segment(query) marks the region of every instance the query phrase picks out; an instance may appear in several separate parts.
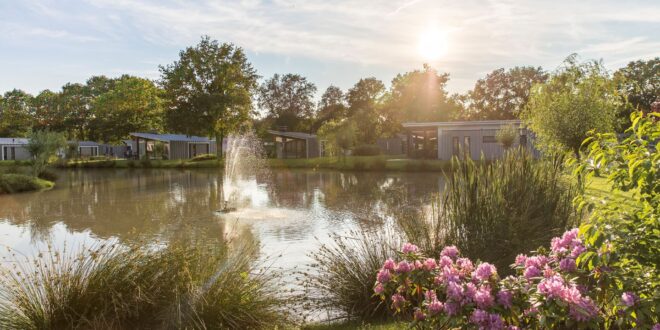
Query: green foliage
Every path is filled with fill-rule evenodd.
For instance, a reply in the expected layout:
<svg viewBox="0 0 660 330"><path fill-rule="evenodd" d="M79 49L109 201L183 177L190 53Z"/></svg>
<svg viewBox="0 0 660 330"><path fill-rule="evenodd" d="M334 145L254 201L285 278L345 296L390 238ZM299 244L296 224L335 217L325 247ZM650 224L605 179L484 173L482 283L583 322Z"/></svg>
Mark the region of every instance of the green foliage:
<svg viewBox="0 0 660 330"><path fill-rule="evenodd" d="M496 133L496 138L499 144L505 149L509 149L514 144L516 139L518 135L518 130L512 125L506 125L498 130Z"/></svg>
<svg viewBox="0 0 660 330"><path fill-rule="evenodd" d="M329 121L323 124L318 130L317 134L320 141L325 141L325 151L327 156L345 156L347 151L355 145L356 141L356 132L357 128L356 123L350 120L344 120L342 121Z"/></svg>
<svg viewBox="0 0 660 330"><path fill-rule="evenodd" d="M340 120L346 117L347 107L345 103L345 96L342 90L338 87L330 85L322 95L317 107L316 122L313 128L316 130L328 121Z"/></svg>
<svg viewBox="0 0 660 330"><path fill-rule="evenodd" d="M258 103L260 108L266 110L268 116L273 122L276 128L279 126L285 126L291 131L307 131L309 128L308 123L313 114L314 108L313 97L317 90L316 86L304 77L297 74L286 74L282 76L275 74L260 86L259 91Z"/></svg>
<svg viewBox="0 0 660 330"><path fill-rule="evenodd" d="M594 254L579 260L590 271L599 275L598 284L602 289L603 299L609 299L607 326L617 326L623 321L631 321L639 324L646 322L655 315L656 321L660 305L660 237L660 156L657 146L660 135L659 115L651 112L644 117L641 112L636 112L631 115L632 126L626 131L627 137L619 142L614 134L594 133L586 142L589 162L580 163L575 172L591 175L597 170L606 175L614 191L633 191L633 201L626 203L607 198L594 202L584 198L577 200L579 206L588 208L592 212L588 223L582 226L580 230L589 242L598 248L598 254ZM635 292L640 298L639 306L635 310L625 311L624 318L616 313L617 298L625 291Z"/></svg>
<svg viewBox="0 0 660 330"><path fill-rule="evenodd" d="M444 245L456 245L468 257L494 263L500 269L506 271L510 262L518 253L530 251L549 242L553 238L578 221L571 204L577 189L563 178L563 170L559 165L540 160L535 160L526 150L510 150L499 160L491 164L478 164L470 160L463 161L453 160L452 172L448 175L445 189L440 197L435 201L431 221L422 217L404 217L399 219L399 223L409 242L417 244L429 255L436 255Z"/></svg>
<svg viewBox="0 0 660 330"><path fill-rule="evenodd" d="M90 120L90 138L98 141L109 142L117 142L126 137L132 132L149 131L161 131L163 127L162 119L163 111L162 91L149 80L125 75L114 81L112 89L96 97L92 102L94 118Z"/></svg>
<svg viewBox="0 0 660 330"><path fill-rule="evenodd" d="M257 254L257 244L240 236L245 243L228 246L223 242L216 244L197 244L171 242L166 248L156 249L151 246L122 246L118 244L106 244L73 252L49 250L34 259L16 261L17 268L4 268L0 274L0 326L4 329L56 329L93 328L116 329L139 328L172 328L221 329L269 328L284 324L286 316L281 307L284 300L275 290L275 282L264 273L255 268L254 259Z"/></svg>
<svg viewBox="0 0 660 330"><path fill-rule="evenodd" d="M346 99L348 104L347 115L349 120L354 123L360 129L355 131L356 140L360 143L375 143L377 139L383 131L383 120L378 111L381 111L382 101L385 91L385 87L383 83L375 78L371 77L361 79L346 93Z"/></svg>
<svg viewBox="0 0 660 330"><path fill-rule="evenodd" d="M624 97L627 105L623 106L617 115L617 131L622 132L629 127L631 123L629 119L632 112L637 111L647 112L652 111L652 106L653 102L660 101L660 57L656 57L645 61L643 60L632 61L626 66L616 71L614 75L620 95Z"/></svg>
<svg viewBox="0 0 660 330"><path fill-rule="evenodd" d="M29 135L29 141L26 148L33 158L32 165L32 172L33 176L37 176L44 171L50 160L59 151L67 146L66 140L63 134L55 132L45 131L32 131Z"/></svg>
<svg viewBox="0 0 660 330"><path fill-rule="evenodd" d="M382 154L382 152L381 148L377 145L367 144L362 144L364 145L359 145L352 149L352 153L350 153L354 156L374 156Z"/></svg>
<svg viewBox="0 0 660 330"><path fill-rule="evenodd" d="M192 162L204 161L209 160L216 160L218 159L216 155L212 154L200 154L202 155L198 155L191 159Z"/></svg>
<svg viewBox="0 0 660 330"><path fill-rule="evenodd" d="M26 175L20 174L8 173L0 174L0 194L11 193L15 193L38 190L49 188L53 187L53 182L41 179Z"/></svg>
<svg viewBox="0 0 660 330"><path fill-rule="evenodd" d="M161 75L161 84L165 91L167 106L165 111L166 123L171 130L191 135L209 136L216 135L216 141L222 141L224 137L235 131L248 120L252 107L252 95L257 86L257 73L248 61L243 49L228 43L219 44L217 40L211 40L208 36L204 36L199 43L180 52L179 60L169 65L160 67ZM217 156L222 157L221 143L218 143Z"/></svg>
<svg viewBox="0 0 660 330"><path fill-rule="evenodd" d="M601 62L592 62L578 63L576 56L572 55L566 59L563 66L551 75L548 81L544 84L534 85L527 109L523 115L529 126L537 135L540 147L549 150L558 148L572 152L579 159L581 146L589 131L608 132L613 131L614 117L622 102L617 93L616 86Z"/></svg>
<svg viewBox="0 0 660 330"><path fill-rule="evenodd" d="M0 97L0 136L5 137L24 137L29 133L32 124L31 121L30 111L33 100L31 95L21 90L15 89L5 93L3 97Z"/></svg>
<svg viewBox="0 0 660 330"><path fill-rule="evenodd" d="M530 97L530 92L533 85L543 83L547 80L548 76L540 67L515 67L506 71L502 68L493 71L484 78L477 81L473 89L462 98L465 108L461 116L464 119L475 120L485 120L516 119L526 106Z"/></svg>

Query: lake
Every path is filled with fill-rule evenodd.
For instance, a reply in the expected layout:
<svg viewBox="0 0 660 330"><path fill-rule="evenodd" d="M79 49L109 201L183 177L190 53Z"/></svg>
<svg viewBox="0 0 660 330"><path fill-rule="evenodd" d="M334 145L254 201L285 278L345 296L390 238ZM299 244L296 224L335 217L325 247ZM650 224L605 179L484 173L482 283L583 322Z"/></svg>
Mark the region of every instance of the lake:
<svg viewBox="0 0 660 330"><path fill-rule="evenodd" d="M359 226L379 226L401 212L417 212L429 204L430 199L444 187L442 173L345 172L304 170L273 170L266 179L249 179L241 181L239 185L243 202L236 211L225 214L216 211L222 206L222 171L214 169L177 170L173 169L88 169L60 171L56 187L48 191L10 195L0 195L0 244L11 249L3 248L0 254L5 257L10 253L31 255L48 247L74 249L104 241L133 242L137 241L161 243L180 238L199 240L223 238L241 229L250 230L262 243L262 255L272 258L274 267L289 270L309 262L308 253L317 250L321 242L329 242L329 233L341 233Z"/></svg>

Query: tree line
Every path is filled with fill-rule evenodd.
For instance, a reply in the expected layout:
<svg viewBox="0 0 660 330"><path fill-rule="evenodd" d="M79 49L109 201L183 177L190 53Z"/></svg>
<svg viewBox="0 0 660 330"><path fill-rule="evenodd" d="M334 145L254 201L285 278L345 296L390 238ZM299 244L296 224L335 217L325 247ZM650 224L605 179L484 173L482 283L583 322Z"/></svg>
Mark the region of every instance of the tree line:
<svg viewBox="0 0 660 330"><path fill-rule="evenodd" d="M450 94L446 88L450 75L426 65L419 69L396 75L387 89L383 82L373 77L363 78L346 91L331 85L322 93L319 101L315 102L317 86L299 74L277 74L259 83L260 77L241 48L229 43L221 43L204 35L198 44L182 50L177 61L159 68L161 75L157 81L126 75L116 78L93 76L84 83L68 83L58 91L45 90L34 96L18 89L6 92L0 98L0 137L23 137L33 130L48 130L62 132L70 139L118 142L134 131L172 132L221 138L240 129L253 128L262 134L268 129L287 129L291 131L318 132L344 140L340 144L372 144L380 137L392 136L402 130L401 123L411 121L477 120L530 118L534 116L524 114L532 99L536 106L552 107L550 103L561 94L557 91L589 75L599 87L591 90L594 97L613 99L605 106L586 97L580 108L597 106L594 116L612 117L605 126L622 131L629 123L629 114L636 109L648 112L660 94L660 58L635 61L611 74L598 61L580 63L575 56L569 57L559 69L549 72L540 67L526 66L495 70L476 82L472 89L462 94ZM577 70L572 76L567 73L571 66ZM586 112L578 116L564 118L586 118ZM542 100L539 93L551 97ZM551 115L559 116L556 108Z"/></svg>

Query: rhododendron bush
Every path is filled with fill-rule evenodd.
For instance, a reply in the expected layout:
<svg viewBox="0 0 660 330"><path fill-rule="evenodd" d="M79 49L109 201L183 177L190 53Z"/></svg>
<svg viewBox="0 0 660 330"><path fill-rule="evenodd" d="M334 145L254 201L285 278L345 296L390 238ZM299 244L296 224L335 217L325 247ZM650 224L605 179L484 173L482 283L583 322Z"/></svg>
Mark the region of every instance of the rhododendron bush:
<svg viewBox="0 0 660 330"><path fill-rule="evenodd" d="M583 241L577 228L573 229L552 240L550 251L541 249L534 255L519 255L512 266L517 274L503 278L499 276L496 267L488 263L477 263L462 257L455 246L446 247L439 256L423 256L415 245L409 244L404 245L397 260L387 259L378 273L374 291L395 314L424 328L470 328L489 329L564 328L603 328L607 315L614 309L618 322L608 325L626 328L632 327L645 328L657 327L657 317L649 312L651 299L644 299L633 292L622 291L616 302L612 303L597 285L599 276L608 269L588 270L584 267L595 256L607 259L608 251L594 251L592 246Z"/></svg>

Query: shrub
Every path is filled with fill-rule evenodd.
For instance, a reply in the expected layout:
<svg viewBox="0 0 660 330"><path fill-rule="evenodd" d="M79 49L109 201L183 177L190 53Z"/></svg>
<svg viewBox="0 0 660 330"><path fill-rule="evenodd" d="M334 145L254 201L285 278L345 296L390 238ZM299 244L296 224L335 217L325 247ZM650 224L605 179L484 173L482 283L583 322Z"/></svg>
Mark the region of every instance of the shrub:
<svg viewBox="0 0 660 330"><path fill-rule="evenodd" d="M200 154L202 155L198 155L192 158L191 161L195 162L199 161L214 160L218 160L217 155L213 154Z"/></svg>
<svg viewBox="0 0 660 330"><path fill-rule="evenodd" d="M150 168L152 167L152 163L148 156L145 155L139 162L141 166L141 167L146 168Z"/></svg>
<svg viewBox="0 0 660 330"><path fill-rule="evenodd" d="M496 132L496 139L499 144L505 149L509 149L513 145L518 134L518 130L514 126L509 124L503 127Z"/></svg>
<svg viewBox="0 0 660 330"><path fill-rule="evenodd" d="M382 151L380 147L376 145L373 145L365 144L363 145L359 145L352 149L352 155L355 156L372 156L381 155Z"/></svg>
<svg viewBox="0 0 660 330"><path fill-rule="evenodd" d="M256 245L251 241L228 249L224 243L212 245L173 243L161 250L146 246L128 247L115 244L107 244L73 253L49 251L40 257L18 263L17 268L5 269L0 278L3 284L0 288L0 327L8 329L45 329L99 328L110 329L139 328L225 328L232 329L276 327L287 319L281 307L284 299L275 291L273 279L255 268Z"/></svg>
<svg viewBox="0 0 660 330"><path fill-rule="evenodd" d="M32 163L32 175L36 176L40 174L46 167L51 158L55 156L59 150L66 147L66 140L63 134L61 133L46 131L34 131L30 133L28 142L26 148L33 158Z"/></svg>
<svg viewBox="0 0 660 330"><path fill-rule="evenodd" d="M388 318L387 307L380 303L379 299L373 295L372 287L376 278L375 274L382 264L382 260L394 256L396 247L400 244L396 235L391 231L374 231L361 229L350 232L346 235L332 234L331 238L334 243L327 245L323 244L318 251L311 254L314 263L309 271L303 273L303 307L310 313L319 313L324 312L331 313L334 319L356 319L364 321L381 320Z"/></svg>
<svg viewBox="0 0 660 330"><path fill-rule="evenodd" d="M0 174L0 194L7 193L14 193L38 190L43 189L49 188L53 186L52 182L43 180L38 178L26 175L20 174Z"/></svg>
<svg viewBox="0 0 660 330"><path fill-rule="evenodd" d="M577 189L564 179L561 166L556 163L535 160L529 153L523 150L508 151L502 159L491 164L477 164L470 160L452 162L453 171L448 175L445 190L434 202L436 211L431 222L421 217L410 217L402 218L398 221L408 240L419 245L425 252L436 255L444 245L457 245L469 258L477 258L494 263L499 268L506 271L508 263L517 253L532 250L548 242L554 236L576 223L577 219L572 203Z"/></svg>
<svg viewBox="0 0 660 330"><path fill-rule="evenodd" d="M625 292L618 296L611 296L599 290L599 278L603 273L590 271L586 267L596 255L606 258L609 254L584 241L576 228L552 239L551 248L547 253L544 248L533 256L518 255L512 267L517 275L501 279L495 266L486 262L474 264L469 258L461 258L458 249L453 246L444 247L438 258L426 258L415 245L405 244L399 254L398 262L392 259L386 260L377 274L374 291L391 309L398 316L413 323L418 328L444 328L521 329L578 329L589 328L593 329L612 328L612 324L605 324L606 313L611 312L618 317L615 328L631 328L650 329L658 320L658 315L654 313L655 302L634 292Z"/></svg>
<svg viewBox="0 0 660 330"><path fill-rule="evenodd" d="M38 176L38 178L49 181L53 182L57 180L58 179L58 175L54 172L50 170L46 169L42 171L41 172Z"/></svg>

